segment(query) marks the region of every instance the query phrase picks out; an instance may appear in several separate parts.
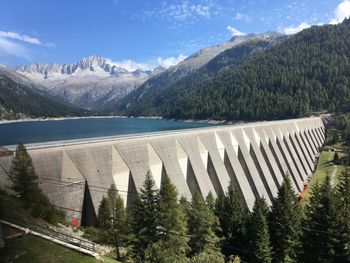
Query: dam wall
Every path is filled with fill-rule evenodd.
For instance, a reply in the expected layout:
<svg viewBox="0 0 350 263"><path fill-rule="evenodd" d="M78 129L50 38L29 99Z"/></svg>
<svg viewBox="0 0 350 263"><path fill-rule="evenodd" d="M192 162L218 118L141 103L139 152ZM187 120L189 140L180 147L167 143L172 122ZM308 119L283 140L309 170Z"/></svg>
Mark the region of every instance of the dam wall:
<svg viewBox="0 0 350 263"><path fill-rule="evenodd" d="M226 191L231 179L237 185L244 205L251 210L256 197L261 196L271 203L286 176L290 176L295 193L303 191L303 184L313 173L319 151L325 140L327 117L314 117L308 118L229 125L126 137L56 144L39 144L28 147L39 179L40 186L54 204L66 212L67 220L78 219L82 225L94 224L100 201L114 182L127 207L131 204L135 195L142 186L147 172L151 174L158 189L164 176L168 176L177 189L179 196L185 196L189 201L195 192L200 192L205 198L210 192L215 196ZM10 183L8 177L12 157L2 157L0 161L0 187L7 190Z"/></svg>

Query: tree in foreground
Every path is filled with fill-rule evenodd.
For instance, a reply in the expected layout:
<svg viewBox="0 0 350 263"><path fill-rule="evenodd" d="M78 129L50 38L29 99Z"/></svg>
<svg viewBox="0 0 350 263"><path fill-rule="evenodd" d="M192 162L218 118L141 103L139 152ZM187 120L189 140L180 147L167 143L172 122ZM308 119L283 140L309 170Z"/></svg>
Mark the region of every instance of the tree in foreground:
<svg viewBox="0 0 350 263"><path fill-rule="evenodd" d="M256 198L253 210L249 220L248 235L250 240L249 247L249 252L250 252L249 256L250 262L261 263L272 263L272 250L270 244L270 238L267 220L267 216L269 209L266 202L264 198Z"/></svg>
<svg viewBox="0 0 350 263"><path fill-rule="evenodd" d="M337 221L337 228L339 231L340 238L339 243L336 248L336 258L337 262L350 262L350 169L346 167L341 173L338 179L338 183L335 189L336 210L337 216L336 215Z"/></svg>
<svg viewBox="0 0 350 263"><path fill-rule="evenodd" d="M31 213L34 217L38 217L43 219L50 223L54 224L64 221L64 216L63 212L59 211L50 201L47 196L43 193L38 184L38 180L32 160L25 147L23 144L19 144L16 149L14 158L13 158L11 167L9 175L10 180L12 183L11 189L14 190L22 201L25 207L31 209Z"/></svg>
<svg viewBox="0 0 350 263"><path fill-rule="evenodd" d="M159 213L159 191L156 189L154 180L152 178L150 173L148 172L145 177L145 182L144 180L143 186L140 190L140 195L136 196L131 212L132 222L132 230L134 235L133 246L133 251L137 260L141 262L145 261L145 254L147 249L154 243L158 241L158 236L157 232Z"/></svg>
<svg viewBox="0 0 350 263"><path fill-rule="evenodd" d="M18 194L19 198L23 200L25 205L29 207L33 202L35 197L38 190L38 184L37 180L38 178L35 171L31 158L23 144L19 144L16 149L14 158L13 159L9 177L12 183L11 188Z"/></svg>
<svg viewBox="0 0 350 263"><path fill-rule="evenodd" d="M326 176L324 180L320 185L317 183L313 186L309 204L307 204L305 212L305 221L303 225L302 248L302 253L300 259L301 262L335 262L335 249L339 236L336 224L337 219L336 217L334 192L333 194L330 182L330 177Z"/></svg>
<svg viewBox="0 0 350 263"><path fill-rule="evenodd" d="M186 254L188 253L189 249L187 244L188 238L186 235L187 231L185 216L177 200L178 196L177 190L170 180L168 176L165 175L162 181L159 197L159 205L158 212L159 210L158 227L158 241L151 246L148 250L147 261L150 262L168 263L175 262L179 263L182 262L187 262Z"/></svg>
<svg viewBox="0 0 350 263"><path fill-rule="evenodd" d="M286 178L279 189L277 197L273 199L271 211L269 217L270 231L274 262L295 261L297 258L298 251L300 247L301 221L301 212L302 210L297 197L293 190L289 176L286 176Z"/></svg>
<svg viewBox="0 0 350 263"><path fill-rule="evenodd" d="M225 196L222 195L218 197L216 205L216 213L219 219L221 227L221 236L224 238L222 246L222 250L226 256L234 255L238 255L243 256L246 244L246 227L248 215L248 211L243 207L239 193L237 188L231 180L229 185Z"/></svg>
<svg viewBox="0 0 350 263"><path fill-rule="evenodd" d="M188 220L189 230L190 239L189 244L191 248L191 253L189 254L193 256L204 252L211 254L218 254L222 256L219 250L217 245L219 240L218 239L214 232L215 223L217 219L215 215L208 206L200 193L196 192L193 196L191 204L191 208L189 212Z"/></svg>
<svg viewBox="0 0 350 263"><path fill-rule="evenodd" d="M112 184L107 193L107 197L103 198L100 204L98 214L98 225L102 233L102 238L103 242L115 246L116 250L117 258L119 260L121 259L120 248L126 245L128 238L128 227L125 208L124 207L124 203L115 186L115 184Z"/></svg>

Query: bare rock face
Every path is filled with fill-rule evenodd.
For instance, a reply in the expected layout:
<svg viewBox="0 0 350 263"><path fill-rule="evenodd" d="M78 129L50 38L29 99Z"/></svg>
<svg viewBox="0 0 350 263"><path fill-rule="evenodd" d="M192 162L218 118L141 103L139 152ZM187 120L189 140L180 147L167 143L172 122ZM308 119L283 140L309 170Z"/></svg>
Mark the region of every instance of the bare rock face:
<svg viewBox="0 0 350 263"><path fill-rule="evenodd" d="M150 77L160 73L166 69L157 67L154 71L138 69L134 71L130 71L112 62L110 59L98 56L90 56L74 64L57 64L37 63L21 66L13 69L18 73L24 76L35 84L39 85L40 89L47 91L56 96L79 107L92 110L103 110L108 104L117 100L123 97L142 84Z"/></svg>

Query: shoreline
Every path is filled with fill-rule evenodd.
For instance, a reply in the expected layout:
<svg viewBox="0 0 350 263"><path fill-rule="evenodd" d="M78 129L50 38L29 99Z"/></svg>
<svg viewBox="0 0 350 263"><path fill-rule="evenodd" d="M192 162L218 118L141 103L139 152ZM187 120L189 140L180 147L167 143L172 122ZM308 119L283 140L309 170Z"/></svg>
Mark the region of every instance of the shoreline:
<svg viewBox="0 0 350 263"><path fill-rule="evenodd" d="M93 116L71 117L63 117L41 118L26 118L11 120L0 120L0 125L5 124L17 123L22 122L29 122L52 121L59 121L70 120L91 119L141 119L160 120L173 121L189 123L200 123L217 125L230 124L245 123L242 121L237 121L215 120L207 120L185 119L169 119L161 117L155 116L113 116L108 115L104 116Z"/></svg>

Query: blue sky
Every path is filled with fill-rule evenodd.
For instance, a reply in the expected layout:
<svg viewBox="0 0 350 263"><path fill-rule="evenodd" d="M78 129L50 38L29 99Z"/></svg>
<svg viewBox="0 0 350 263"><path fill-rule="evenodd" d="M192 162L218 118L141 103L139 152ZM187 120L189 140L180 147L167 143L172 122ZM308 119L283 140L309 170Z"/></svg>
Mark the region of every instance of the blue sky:
<svg viewBox="0 0 350 263"><path fill-rule="evenodd" d="M230 39L233 34L250 33L259 33L269 31L275 31L287 33L293 33L311 25L330 23L337 23L345 17L350 15L350 0L304 0L300 1L286 0L260 0L256 1L242 0L175 0L169 1L151 0L19 0L1 0L0 33L0 64L11 65L28 64L34 62L74 63L84 57L91 55L100 55L122 63L131 68L143 68L152 67L158 64L168 66L175 63L203 47L221 43Z"/></svg>

